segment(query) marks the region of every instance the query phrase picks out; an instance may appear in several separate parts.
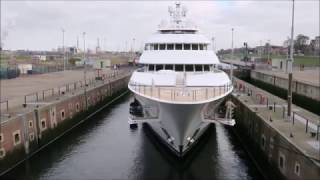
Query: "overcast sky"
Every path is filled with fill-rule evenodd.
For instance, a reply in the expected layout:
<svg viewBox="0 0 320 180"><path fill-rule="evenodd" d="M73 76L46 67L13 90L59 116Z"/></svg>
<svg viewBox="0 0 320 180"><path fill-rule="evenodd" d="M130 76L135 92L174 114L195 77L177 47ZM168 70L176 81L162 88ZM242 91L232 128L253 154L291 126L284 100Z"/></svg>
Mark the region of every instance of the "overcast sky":
<svg viewBox="0 0 320 180"><path fill-rule="evenodd" d="M132 44L132 38L136 39L134 45L135 49L139 49L144 41L152 34L163 19L168 19L168 6L174 5L174 1L122 1L118 2L112 1L46 1L42 2L36 1L1 1L1 38L5 49L51 50L62 45L62 28L66 30L65 37L65 44L71 46L75 46L77 41L77 36L79 37L80 47L83 47L82 32L86 32L86 43L88 47L92 49L96 46L98 36L100 40L101 49L118 50L129 49ZM291 15L291 1L182 1L182 5L186 6L188 10L187 15L188 19L192 20L208 38L214 36L216 40L215 44L218 49L231 47L231 28L235 28L235 46L240 48L245 40L251 46L262 44L270 40L272 44L281 45L286 38L290 35ZM295 35L301 33L313 38L319 35L319 1L305 1L301 0L296 2Z"/></svg>

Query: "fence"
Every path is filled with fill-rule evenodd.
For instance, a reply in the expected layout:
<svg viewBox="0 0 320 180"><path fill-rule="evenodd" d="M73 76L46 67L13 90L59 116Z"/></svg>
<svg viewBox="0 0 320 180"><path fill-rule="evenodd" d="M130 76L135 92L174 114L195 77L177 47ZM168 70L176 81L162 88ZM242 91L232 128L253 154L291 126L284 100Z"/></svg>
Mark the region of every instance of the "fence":
<svg viewBox="0 0 320 180"><path fill-rule="evenodd" d="M9 99L1 99L0 103L1 105L1 116L10 114L14 113L20 108L25 108L29 105L35 105L39 104L44 103L47 101L53 100L55 98L62 96L67 93L70 93L75 92L81 89L84 89L84 87L95 87L96 85L108 83L115 78L125 75L132 72L125 69L124 70L116 71L111 72L107 74L103 74L99 80L96 80L96 77L84 80L77 81L70 83L64 84L57 87L46 89L39 91L20 96L15 98Z"/></svg>
<svg viewBox="0 0 320 180"><path fill-rule="evenodd" d="M275 112L280 110L282 115L282 119L286 119L287 109L286 101L277 97L258 88L248 83L234 77L233 78L234 86L238 91L248 95L248 96L252 96L252 98L255 102L256 103L262 106L258 106L260 107L264 107L274 111ZM310 118L307 118L302 112L293 110L290 121L291 121L293 126L298 119L301 123L305 125L305 133L309 133L309 130L312 137L316 136L317 141L319 139L320 121L319 117L315 117L317 116L309 114ZM311 130L310 132L310 129L314 129L313 131Z"/></svg>

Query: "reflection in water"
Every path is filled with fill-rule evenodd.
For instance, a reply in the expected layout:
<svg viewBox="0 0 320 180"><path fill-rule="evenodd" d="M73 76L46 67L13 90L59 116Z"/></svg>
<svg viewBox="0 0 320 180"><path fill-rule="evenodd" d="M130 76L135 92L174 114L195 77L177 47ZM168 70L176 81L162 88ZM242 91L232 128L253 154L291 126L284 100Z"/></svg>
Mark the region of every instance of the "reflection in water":
<svg viewBox="0 0 320 180"><path fill-rule="evenodd" d="M101 113L88 120L83 124L36 155L26 162L19 166L9 173L3 178L32 179L263 179L256 169L250 161L240 145L228 130L221 126L212 126L196 147L190 153L187 158L183 160L179 160L174 157L160 144L145 126L140 126L135 130L131 130L128 126L127 122L128 112L128 106L131 97L127 96Z"/></svg>

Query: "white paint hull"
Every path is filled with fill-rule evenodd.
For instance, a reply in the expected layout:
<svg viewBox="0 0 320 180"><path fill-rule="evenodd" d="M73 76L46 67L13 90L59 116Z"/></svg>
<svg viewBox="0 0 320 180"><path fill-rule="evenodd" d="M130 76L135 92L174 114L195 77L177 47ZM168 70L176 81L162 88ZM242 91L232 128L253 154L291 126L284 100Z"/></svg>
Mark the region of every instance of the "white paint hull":
<svg viewBox="0 0 320 180"><path fill-rule="evenodd" d="M207 107L210 103L210 111L218 107L224 98L219 99L208 103L198 104L175 104L159 102L145 97L140 96L136 94L135 96L138 101L144 106L154 106L158 107L159 111L158 117L159 121L155 122L147 122L152 129L165 143L176 155L181 156L185 155L187 151L191 149L192 145L196 143L201 136L209 126L210 123L202 122L203 114L206 110ZM174 140L170 144L170 138Z"/></svg>

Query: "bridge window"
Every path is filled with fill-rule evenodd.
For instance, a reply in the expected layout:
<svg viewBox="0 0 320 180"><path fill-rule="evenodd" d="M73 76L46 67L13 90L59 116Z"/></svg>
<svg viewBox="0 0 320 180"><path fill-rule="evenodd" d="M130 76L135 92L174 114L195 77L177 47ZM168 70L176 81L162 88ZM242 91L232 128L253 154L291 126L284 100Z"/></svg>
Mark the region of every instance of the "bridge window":
<svg viewBox="0 0 320 180"><path fill-rule="evenodd" d="M149 44L146 44L145 46L145 50L149 50Z"/></svg>
<svg viewBox="0 0 320 180"><path fill-rule="evenodd" d="M183 71L183 65L175 65L175 70L180 72Z"/></svg>
<svg viewBox="0 0 320 180"><path fill-rule="evenodd" d="M176 44L175 47L176 50L182 50L182 44Z"/></svg>
<svg viewBox="0 0 320 180"><path fill-rule="evenodd" d="M150 44L150 50L154 50L154 44Z"/></svg>
<svg viewBox="0 0 320 180"><path fill-rule="evenodd" d="M204 71L202 69L202 65L195 65L195 71Z"/></svg>
<svg viewBox="0 0 320 180"><path fill-rule="evenodd" d="M207 44L204 44L204 50L207 50Z"/></svg>
<svg viewBox="0 0 320 180"><path fill-rule="evenodd" d="M158 50L159 48L159 44L154 44L154 50Z"/></svg>
<svg viewBox="0 0 320 180"><path fill-rule="evenodd" d="M167 50L174 50L174 44L167 44Z"/></svg>
<svg viewBox="0 0 320 180"><path fill-rule="evenodd" d="M184 44L184 50L190 50L191 46L190 44Z"/></svg>
<svg viewBox="0 0 320 180"><path fill-rule="evenodd" d="M185 68L186 68L185 71L189 72L193 72L194 70L192 69L194 69L193 65L186 65Z"/></svg>
<svg viewBox="0 0 320 180"><path fill-rule="evenodd" d="M209 66L210 65L204 65L204 69L203 67L204 71L210 71Z"/></svg>
<svg viewBox="0 0 320 180"><path fill-rule="evenodd" d="M199 50L203 50L204 49L204 45L203 44L199 44Z"/></svg>
<svg viewBox="0 0 320 180"><path fill-rule="evenodd" d="M173 65L165 65L165 69L168 70L173 70Z"/></svg>
<svg viewBox="0 0 320 180"><path fill-rule="evenodd" d="M166 44L160 44L159 47L160 50L165 50L166 48Z"/></svg>
<svg viewBox="0 0 320 180"><path fill-rule="evenodd" d="M154 71L154 66L155 65L151 64L149 66L149 71Z"/></svg>
<svg viewBox="0 0 320 180"><path fill-rule="evenodd" d="M163 69L163 65L156 65L156 71L162 70Z"/></svg>
<svg viewBox="0 0 320 180"><path fill-rule="evenodd" d="M198 50L198 44L192 44L192 50Z"/></svg>

